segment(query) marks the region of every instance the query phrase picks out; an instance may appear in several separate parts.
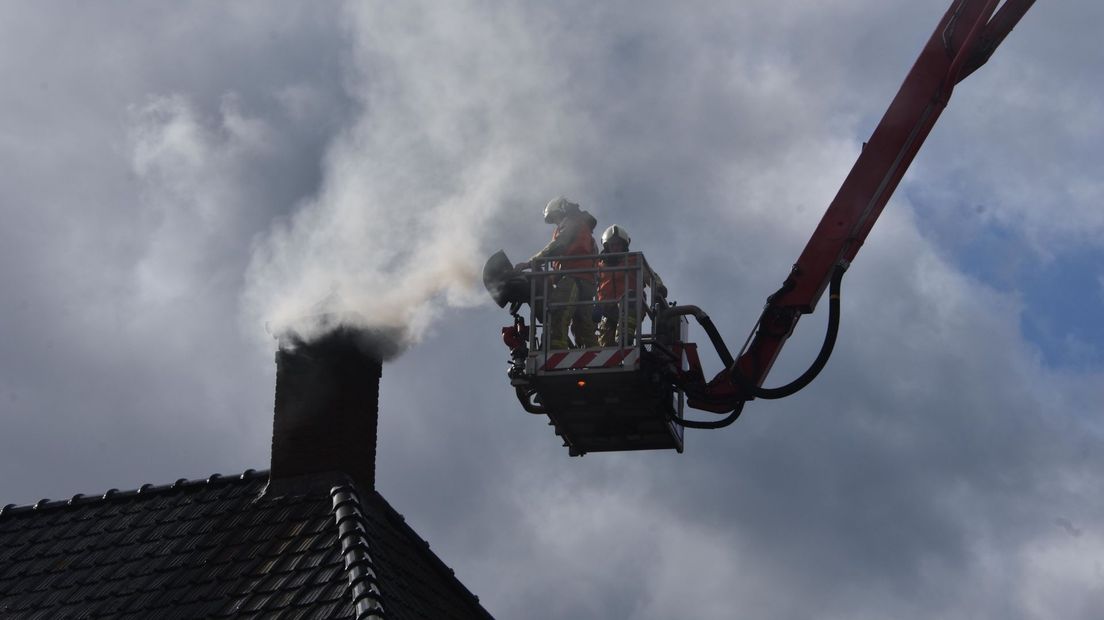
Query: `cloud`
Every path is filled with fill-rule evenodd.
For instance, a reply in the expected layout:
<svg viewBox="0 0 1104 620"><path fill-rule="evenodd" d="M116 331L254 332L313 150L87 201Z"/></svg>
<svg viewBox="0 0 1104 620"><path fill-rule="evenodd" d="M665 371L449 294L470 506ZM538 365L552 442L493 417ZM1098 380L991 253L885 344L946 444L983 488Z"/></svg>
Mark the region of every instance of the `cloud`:
<svg viewBox="0 0 1104 620"><path fill-rule="evenodd" d="M251 346L262 326L252 325L245 338L237 329L237 299L251 237L312 190L321 143L328 141L329 118L341 118L340 84L319 60L339 39L330 22L299 13L295 25L253 14L245 21L195 8L154 17L143 12L37 7L4 18L0 70L13 95L0 101L0 160L10 172L0 183L5 226L0 229L0 281L6 291L0 333L10 353L0 364L4 433L0 439L5 503L25 501L249 467L264 463L271 404L271 356ZM314 95L293 119L274 96L291 85ZM264 69L245 51L262 42L278 61Z"/></svg>
<svg viewBox="0 0 1104 620"><path fill-rule="evenodd" d="M1 335L13 353L0 360L0 398L6 431L0 439L5 503L266 465L272 393L271 339L261 325L295 319L327 297L378 322L405 324L417 345L385 367L381 391L379 488L499 617L730 617L735 613L764 618L1093 617L1100 604L1099 550L1104 513L1096 488L1101 473L1100 368L1048 368L1020 330L1031 300L1014 286L995 286L949 247L994 224L1037 249L1098 244L1096 83L1089 76L1098 51L1089 2L1034 8L987 67L964 83L845 279L841 335L834 358L814 385L785 402L752 402L739 422L723 432L688 432L686 453L594 454L570 460L544 419L520 412L506 381L498 328L508 318L484 299L475 276L484 258L499 247L523 256L548 240L538 210L553 195L570 195L606 224L624 224L679 300L706 308L731 343L740 342L807 239L943 6L857 1L842 3L573 3L552 8L537 4L377 2L278 14L259 4L217 8L183 5L171 16L134 12L71 20L42 7L26 20L6 19L0 67L22 86L1 102L0 158L13 173L0 181L6 224L0 231ZM806 317L768 382L779 384L803 370L821 342L824 317ZM1072 294L1049 301L1059 308L1083 303ZM74 57L103 69L94 81ZM953 206L984 206L959 218ZM51 40L71 53L49 54Z"/></svg>
<svg viewBox="0 0 1104 620"><path fill-rule="evenodd" d="M215 119L209 127L198 118L197 110L181 95L156 97L133 109L131 147L133 171L143 186L142 203L148 207L142 215L150 224L145 254L135 267L139 298L147 304L179 303L183 298L207 292L211 276L225 266L238 267L234 258L240 238L250 230L251 220L265 213L266 205L256 200L259 194L243 182L244 165L269 158L276 147L273 129L263 120L245 115L235 95L223 96Z"/></svg>

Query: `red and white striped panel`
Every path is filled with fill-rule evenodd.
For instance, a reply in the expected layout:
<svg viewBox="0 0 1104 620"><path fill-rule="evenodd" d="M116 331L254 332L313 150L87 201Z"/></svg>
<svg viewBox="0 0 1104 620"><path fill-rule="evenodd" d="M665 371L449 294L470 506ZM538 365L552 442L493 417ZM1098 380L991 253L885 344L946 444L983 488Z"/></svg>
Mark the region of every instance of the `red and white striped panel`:
<svg viewBox="0 0 1104 620"><path fill-rule="evenodd" d="M628 367L635 367L639 357L639 351L636 347L624 348L618 348L614 347L579 350L557 351L549 353L539 370L546 371L609 368L621 366Z"/></svg>

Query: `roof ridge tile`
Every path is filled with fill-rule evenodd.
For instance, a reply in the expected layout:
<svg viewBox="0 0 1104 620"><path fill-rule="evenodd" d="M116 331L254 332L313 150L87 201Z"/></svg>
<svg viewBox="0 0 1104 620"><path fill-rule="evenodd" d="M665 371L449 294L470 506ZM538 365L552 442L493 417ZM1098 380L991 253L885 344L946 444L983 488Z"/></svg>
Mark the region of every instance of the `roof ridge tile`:
<svg viewBox="0 0 1104 620"><path fill-rule="evenodd" d="M336 523L350 589L358 619L377 618L385 618L385 608L367 538L367 526L357 491L350 483L332 487L333 515Z"/></svg>

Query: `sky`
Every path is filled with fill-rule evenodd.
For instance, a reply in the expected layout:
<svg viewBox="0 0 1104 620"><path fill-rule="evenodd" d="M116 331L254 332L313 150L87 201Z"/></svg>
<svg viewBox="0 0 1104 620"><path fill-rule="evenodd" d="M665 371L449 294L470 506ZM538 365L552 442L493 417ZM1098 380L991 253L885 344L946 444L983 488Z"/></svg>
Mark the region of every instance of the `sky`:
<svg viewBox="0 0 1104 620"><path fill-rule="evenodd" d="M738 423L720 431L687 430L686 451L569 456L544 420L521 411L508 385L499 328L510 320L482 291L477 273L498 248L520 261L545 244L552 230L539 217L548 199L566 195L607 225L625 226L678 301L706 309L730 344L741 342L801 249L949 2L900 0L562 3L410 2L173 4L10 2L0 6L0 460L0 505L268 467L274 380L272 332L323 303L405 331L407 349L383 367L377 486L494 615L504 618L1096 618L1104 605L1104 330L1103 89L1100 85L1102 4L1085 0L1037 3L987 64L959 88L844 279L841 327L834 357L813 385L787 400L750 403ZM823 309L803 320L766 383L785 384L815 356L826 320Z"/></svg>

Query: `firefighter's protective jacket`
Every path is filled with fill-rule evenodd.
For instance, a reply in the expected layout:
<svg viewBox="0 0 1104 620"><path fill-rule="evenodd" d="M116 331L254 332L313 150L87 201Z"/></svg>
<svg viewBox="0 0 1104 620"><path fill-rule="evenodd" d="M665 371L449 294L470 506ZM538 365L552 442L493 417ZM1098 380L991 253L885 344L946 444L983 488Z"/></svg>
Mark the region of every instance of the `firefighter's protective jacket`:
<svg viewBox="0 0 1104 620"><path fill-rule="evenodd" d="M619 270L601 270L602 267L612 267L625 265L634 267L639 264L638 256L631 255L627 257L605 258L598 261L599 270L598 275L599 280L597 295L598 300L612 300L620 298L627 290L635 293L637 287L635 273L631 271ZM648 274L651 278L655 289L662 297L666 297L666 288L658 274L648 268Z"/></svg>
<svg viewBox="0 0 1104 620"><path fill-rule="evenodd" d="M593 238L593 233L598 221L588 212L584 210L569 211L553 232L552 240L529 260L533 261L550 256L580 256L597 254L597 245ZM593 261L584 259L575 261L570 260L560 261L552 265L552 269L566 269L589 268L593 266Z"/></svg>

